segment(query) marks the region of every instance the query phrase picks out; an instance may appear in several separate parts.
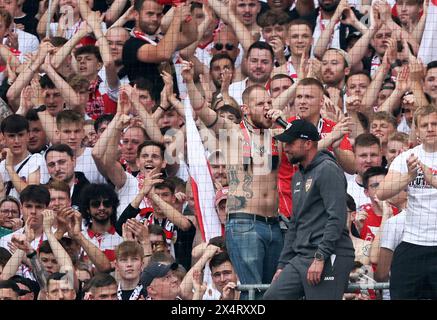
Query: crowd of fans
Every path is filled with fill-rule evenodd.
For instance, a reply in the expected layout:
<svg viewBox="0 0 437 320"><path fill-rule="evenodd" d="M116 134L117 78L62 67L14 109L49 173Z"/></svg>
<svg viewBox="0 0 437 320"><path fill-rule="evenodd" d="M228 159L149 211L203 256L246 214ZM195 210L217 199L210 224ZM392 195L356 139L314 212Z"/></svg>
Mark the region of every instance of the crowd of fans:
<svg viewBox="0 0 437 320"><path fill-rule="evenodd" d="M277 143L258 144L246 137L260 131L281 130L274 122L279 117L291 122L299 118L315 124L321 137L317 147L332 152L347 178L347 227L355 249L355 265L350 275L350 283L388 282L392 276L393 290L362 290L344 295L344 299L433 298L437 298L437 277L432 267L437 255L437 190L437 60L424 65L419 56L430 0L190 0L181 2L147 0L0 0L0 96L1 144L0 185L0 300L240 300L248 297L237 289L239 284L272 283L293 209L291 180L299 165L290 163ZM210 202L219 221L219 235L206 240L196 195L203 185L193 187L192 170L187 154L188 118L193 118L203 141L199 145L208 161L215 194L203 201ZM232 152L218 147L222 129L238 132L244 165L231 163ZM235 219L246 218L238 212L251 213L269 223L278 218L280 227L260 241L261 231ZM267 154L270 172L256 174L256 162Z"/></svg>

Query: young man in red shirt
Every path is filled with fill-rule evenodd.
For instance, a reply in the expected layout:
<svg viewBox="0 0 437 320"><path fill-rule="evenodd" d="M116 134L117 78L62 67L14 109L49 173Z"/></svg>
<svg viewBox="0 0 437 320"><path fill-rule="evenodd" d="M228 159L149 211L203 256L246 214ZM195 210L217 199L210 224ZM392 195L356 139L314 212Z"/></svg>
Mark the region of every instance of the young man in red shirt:
<svg viewBox="0 0 437 320"><path fill-rule="evenodd" d="M291 122L297 119L303 119L308 121L315 125L320 135L321 139L318 146L319 150L326 149L333 152L342 168L349 173L354 173L354 156L351 145L346 135L350 132L350 118L345 118L337 124L331 120L321 117L320 112L324 103L324 91L322 83L318 80L313 78L305 78L300 81L296 89L295 105L297 116L289 118L287 122ZM292 210L291 188L291 180L297 167L291 165L283 153L278 175L278 190L280 197L280 205L279 210L284 216L289 217Z"/></svg>
<svg viewBox="0 0 437 320"><path fill-rule="evenodd" d="M362 240L373 241L382 222L383 212L382 202L376 198L376 191L382 181L387 174L388 170L383 167L371 167L363 174L363 185L365 194L369 197L371 202L361 206L355 220L355 224ZM400 211L395 206L391 205L393 215L396 215Z"/></svg>

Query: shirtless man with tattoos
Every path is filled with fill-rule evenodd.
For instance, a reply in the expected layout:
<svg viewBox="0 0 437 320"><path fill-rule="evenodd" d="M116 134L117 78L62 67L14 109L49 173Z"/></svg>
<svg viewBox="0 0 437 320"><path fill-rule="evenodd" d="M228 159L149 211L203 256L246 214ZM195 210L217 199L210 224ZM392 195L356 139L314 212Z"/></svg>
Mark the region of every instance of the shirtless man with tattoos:
<svg viewBox="0 0 437 320"><path fill-rule="evenodd" d="M219 147L225 153L229 187L227 207L228 217L226 225L226 245L233 264L242 284L270 283L274 274L283 243L278 217L277 171L279 166L281 146L277 141L272 138L275 133L271 128L275 120L281 115L281 111L272 109L272 99L264 86L256 85L246 88L243 94L243 104L241 108L244 115L242 122L237 124L220 117L199 98L198 93L192 81L187 81L188 88L193 108L202 121L218 135ZM245 299L243 292L240 299Z"/></svg>

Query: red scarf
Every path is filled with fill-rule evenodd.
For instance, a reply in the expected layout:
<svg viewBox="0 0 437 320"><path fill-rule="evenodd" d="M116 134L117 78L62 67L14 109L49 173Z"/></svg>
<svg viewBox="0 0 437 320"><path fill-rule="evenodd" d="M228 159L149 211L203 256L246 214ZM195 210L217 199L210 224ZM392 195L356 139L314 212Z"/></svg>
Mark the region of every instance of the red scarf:
<svg viewBox="0 0 437 320"><path fill-rule="evenodd" d="M158 42L154 40L151 39L150 36L140 31L134 29L133 31L132 29L131 35L136 38L139 39L143 40L155 46L157 46ZM159 38L158 34L157 36L156 34L155 38Z"/></svg>
<svg viewBox="0 0 437 320"><path fill-rule="evenodd" d="M104 103L103 96L100 94L99 89L100 84L103 80L99 77L95 80L91 81L89 89L89 97L86 108L86 114L91 118L95 120L96 119L100 116L104 114Z"/></svg>

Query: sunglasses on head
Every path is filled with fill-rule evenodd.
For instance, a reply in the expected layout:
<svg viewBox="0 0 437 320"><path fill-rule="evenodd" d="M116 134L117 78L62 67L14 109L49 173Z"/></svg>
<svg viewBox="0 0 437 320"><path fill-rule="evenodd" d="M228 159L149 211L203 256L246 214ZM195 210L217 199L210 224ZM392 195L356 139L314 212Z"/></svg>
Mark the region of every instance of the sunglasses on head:
<svg viewBox="0 0 437 320"><path fill-rule="evenodd" d="M112 202L108 199L104 199L106 200L91 200L90 202L90 206L94 208L99 208L102 203L104 207L108 208L112 207Z"/></svg>
<svg viewBox="0 0 437 320"><path fill-rule="evenodd" d="M227 44L223 45L223 43L218 42L214 44L214 48L219 51L223 49L224 46L225 48L226 50L230 51L234 49L236 47L231 43L225 43Z"/></svg>

